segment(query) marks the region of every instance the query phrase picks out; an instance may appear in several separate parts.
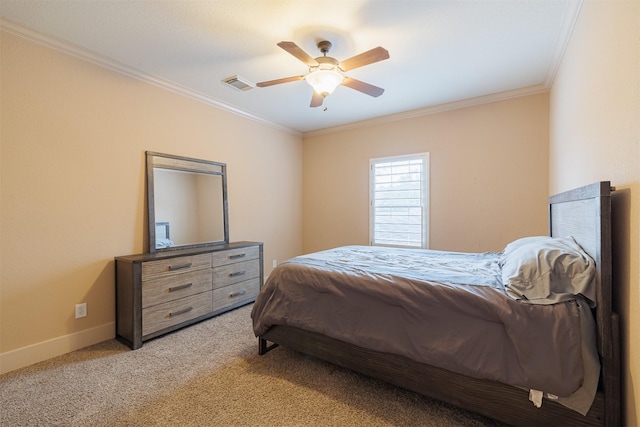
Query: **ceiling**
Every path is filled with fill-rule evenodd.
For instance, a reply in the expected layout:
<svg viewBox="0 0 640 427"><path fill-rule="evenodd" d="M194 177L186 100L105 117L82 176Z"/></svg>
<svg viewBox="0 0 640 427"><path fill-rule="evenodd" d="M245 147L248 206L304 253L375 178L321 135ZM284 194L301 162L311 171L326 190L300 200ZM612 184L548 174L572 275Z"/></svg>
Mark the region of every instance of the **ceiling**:
<svg viewBox="0 0 640 427"><path fill-rule="evenodd" d="M0 13L3 29L38 41L248 117L296 132L318 132L330 128L350 126L364 120L382 120L425 113L441 106L474 100L497 99L546 90L550 87L581 5L581 0L277 0L161 0L64 0L0 0ZM315 44L324 38L334 44L329 54L340 61L381 45L389 51L390 59L347 72L348 76L384 88L384 94L375 98L340 85L326 100L326 109L309 107L312 89L304 80L242 92L222 83L226 77L237 75L252 83L305 74L309 71L303 63L276 45L279 41L293 41L313 57L321 56Z"/></svg>

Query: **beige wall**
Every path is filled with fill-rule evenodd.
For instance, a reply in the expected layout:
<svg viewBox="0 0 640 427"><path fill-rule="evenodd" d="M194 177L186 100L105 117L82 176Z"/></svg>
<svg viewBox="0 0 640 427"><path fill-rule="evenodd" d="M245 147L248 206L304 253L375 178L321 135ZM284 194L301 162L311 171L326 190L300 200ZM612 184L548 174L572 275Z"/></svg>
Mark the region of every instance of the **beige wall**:
<svg viewBox="0 0 640 427"><path fill-rule="evenodd" d="M545 93L339 132L304 137L303 250L309 252L347 244L369 244L369 159L373 158L425 152L430 152L430 245L431 249L476 252L501 250L509 241L522 236L547 233L548 149L548 97Z"/></svg>
<svg viewBox="0 0 640 427"><path fill-rule="evenodd" d="M233 114L127 76L97 66L1 31L1 143L0 353L3 372L19 364L38 361L40 344L43 358L113 336L114 308L114 256L143 252L148 249L145 206L145 149L228 163L230 240L252 240L265 242L265 273L271 272L271 259L281 260L301 253L302 137ZM76 320L74 316L75 303L88 302L88 317Z"/></svg>
<svg viewBox="0 0 640 427"><path fill-rule="evenodd" d="M583 6L551 92L550 105L550 189L552 193L599 180L610 180L617 189L612 198L614 219L613 229L614 259L614 306L621 316L622 344L623 398L625 425L634 426L639 425L640 386L640 280L638 267L640 263L640 236L638 227L640 220L640 1L598 1L586 0Z"/></svg>

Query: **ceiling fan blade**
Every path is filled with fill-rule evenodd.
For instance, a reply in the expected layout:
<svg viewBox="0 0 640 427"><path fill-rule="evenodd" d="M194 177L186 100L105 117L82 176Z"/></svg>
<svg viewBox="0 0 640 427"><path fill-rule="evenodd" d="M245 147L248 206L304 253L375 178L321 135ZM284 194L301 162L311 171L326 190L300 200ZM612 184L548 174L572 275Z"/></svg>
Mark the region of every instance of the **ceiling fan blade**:
<svg viewBox="0 0 640 427"><path fill-rule="evenodd" d="M304 63L308 66L319 66L318 62L301 48L293 42L287 41L280 41L277 45L298 59Z"/></svg>
<svg viewBox="0 0 640 427"><path fill-rule="evenodd" d="M323 96L318 94L314 91L313 92L312 98L311 100L310 107L318 107L322 105L324 100L324 98Z"/></svg>
<svg viewBox="0 0 640 427"><path fill-rule="evenodd" d="M378 97L384 93L384 89L361 81L348 77L343 80L342 85L343 85L371 96L374 97Z"/></svg>
<svg viewBox="0 0 640 427"><path fill-rule="evenodd" d="M256 86L261 87L266 87L279 84L291 82L300 80L304 79L304 76L293 76L291 77L283 78L279 79L262 82L256 84Z"/></svg>
<svg viewBox="0 0 640 427"><path fill-rule="evenodd" d="M340 62L339 66L344 72L357 68L373 63L388 59L389 58L389 54L387 50L381 47L377 47L375 48L352 57Z"/></svg>

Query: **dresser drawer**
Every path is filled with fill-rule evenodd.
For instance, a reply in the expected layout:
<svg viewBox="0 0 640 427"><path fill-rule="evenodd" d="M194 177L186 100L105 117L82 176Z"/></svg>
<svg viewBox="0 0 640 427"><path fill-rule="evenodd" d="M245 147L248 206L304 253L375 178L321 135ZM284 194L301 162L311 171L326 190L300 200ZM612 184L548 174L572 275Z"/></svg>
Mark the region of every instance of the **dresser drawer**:
<svg viewBox="0 0 640 427"><path fill-rule="evenodd" d="M259 260L253 260L245 261L213 268L213 289L224 287L236 283L259 277Z"/></svg>
<svg viewBox="0 0 640 427"><path fill-rule="evenodd" d="M212 311L212 291L203 293L183 298L143 309L142 319L142 335L144 336L155 332L207 314Z"/></svg>
<svg viewBox="0 0 640 427"><path fill-rule="evenodd" d="M244 301L255 300L259 292L260 286L260 282L259 278L255 278L218 289L213 289L213 311L225 308Z"/></svg>
<svg viewBox="0 0 640 427"><path fill-rule="evenodd" d="M160 260L146 262L142 264L142 281L150 280L155 278L168 277L196 270L211 268L211 254L199 254L197 255L185 256Z"/></svg>
<svg viewBox="0 0 640 427"><path fill-rule="evenodd" d="M212 277L209 269L201 270L191 271L177 275L148 280L142 283L142 306L143 308L162 303L208 291L212 289Z"/></svg>
<svg viewBox="0 0 640 427"><path fill-rule="evenodd" d="M213 266L217 266L235 263L259 258L259 249L256 245L252 247L240 248L211 253Z"/></svg>

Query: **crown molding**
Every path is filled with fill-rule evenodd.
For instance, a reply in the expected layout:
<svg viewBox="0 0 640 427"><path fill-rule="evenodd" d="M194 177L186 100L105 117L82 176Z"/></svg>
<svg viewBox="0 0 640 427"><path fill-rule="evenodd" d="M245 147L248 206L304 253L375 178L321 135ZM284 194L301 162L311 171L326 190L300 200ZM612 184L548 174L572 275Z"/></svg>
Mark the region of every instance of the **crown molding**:
<svg viewBox="0 0 640 427"><path fill-rule="evenodd" d="M577 0L567 3L561 28L550 63L547 70L547 74L543 85L550 90L552 86L568 45L583 4L583 0Z"/></svg>
<svg viewBox="0 0 640 427"><path fill-rule="evenodd" d="M366 127L429 115L491 103L531 95L548 92L549 88L542 84L509 91L508 91L456 101L390 115L383 116L376 118L350 123L343 125L303 133L304 138L317 136L359 128Z"/></svg>
<svg viewBox="0 0 640 427"><path fill-rule="evenodd" d="M240 116L267 126L284 131L295 136L301 137L303 133L264 119L228 104L202 93L172 82L143 72L92 51L54 37L46 35L0 17L0 30L53 49L110 70L164 89Z"/></svg>

